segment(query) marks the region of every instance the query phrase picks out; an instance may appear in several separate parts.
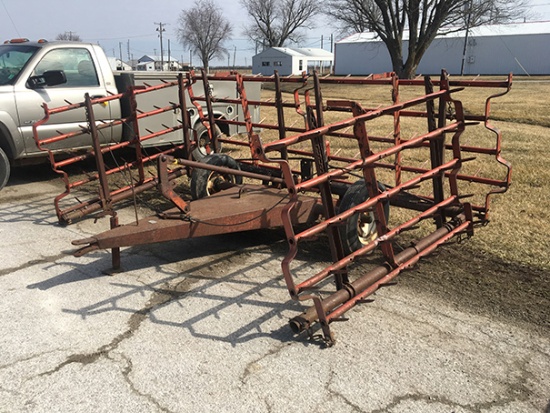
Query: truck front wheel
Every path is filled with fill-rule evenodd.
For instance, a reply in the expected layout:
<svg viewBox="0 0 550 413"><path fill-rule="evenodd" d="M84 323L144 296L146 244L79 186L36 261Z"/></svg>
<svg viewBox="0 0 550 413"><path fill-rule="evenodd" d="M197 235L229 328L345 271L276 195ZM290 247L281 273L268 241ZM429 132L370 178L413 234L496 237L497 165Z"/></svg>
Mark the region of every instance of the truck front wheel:
<svg viewBox="0 0 550 413"><path fill-rule="evenodd" d="M8 181L10 174L10 165L9 160L5 152L0 147L0 190L5 187Z"/></svg>

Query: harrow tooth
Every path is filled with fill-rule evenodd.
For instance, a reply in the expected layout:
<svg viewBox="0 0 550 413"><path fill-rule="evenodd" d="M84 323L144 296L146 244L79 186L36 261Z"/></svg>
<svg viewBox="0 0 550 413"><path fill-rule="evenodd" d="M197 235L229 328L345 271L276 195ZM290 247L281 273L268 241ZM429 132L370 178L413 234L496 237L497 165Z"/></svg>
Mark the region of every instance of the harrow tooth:
<svg viewBox="0 0 550 413"><path fill-rule="evenodd" d="M356 304L366 304L373 303L375 300L371 298L372 299L361 299L357 300Z"/></svg>
<svg viewBox="0 0 550 413"><path fill-rule="evenodd" d="M386 287L394 286L398 284L398 282L396 281L392 281L390 282L380 283L379 286L379 288Z"/></svg>
<svg viewBox="0 0 550 413"><path fill-rule="evenodd" d="M342 322L349 321L349 318L347 317L339 317L331 320L333 321L331 322Z"/></svg>

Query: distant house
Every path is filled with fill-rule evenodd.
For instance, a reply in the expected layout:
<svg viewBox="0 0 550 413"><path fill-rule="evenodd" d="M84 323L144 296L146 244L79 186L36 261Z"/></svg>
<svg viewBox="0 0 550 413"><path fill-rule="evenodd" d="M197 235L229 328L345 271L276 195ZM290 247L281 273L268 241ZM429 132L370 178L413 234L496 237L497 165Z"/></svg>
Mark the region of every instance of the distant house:
<svg viewBox="0 0 550 413"><path fill-rule="evenodd" d="M132 66L115 57L108 57L108 59L111 69L115 71L128 71L132 70Z"/></svg>
<svg viewBox="0 0 550 413"><path fill-rule="evenodd" d="M333 54L325 50L316 48L298 48L272 47L259 53L252 58L253 67L252 68L254 74L271 75L276 71L282 76L295 75L299 75L305 72L309 72L316 70L321 73L330 72L333 62Z"/></svg>
<svg viewBox="0 0 550 413"><path fill-rule="evenodd" d="M530 22L513 24L486 25L470 29L466 42L465 30L443 36L437 36L424 55L416 72L420 74L438 74L443 67L451 74L461 74L461 68L464 74L476 75L505 74L509 73L535 75L550 74L550 22ZM385 45L374 33L358 33L335 43L335 64L334 71L336 75L364 75L392 71L392 66L389 54ZM403 50L405 54L408 46L408 38L404 37Z"/></svg>
<svg viewBox="0 0 550 413"><path fill-rule="evenodd" d="M174 71L183 70L179 62L176 58L164 56L161 60L161 56L151 55L145 55L139 59L136 66L136 70L141 71Z"/></svg>

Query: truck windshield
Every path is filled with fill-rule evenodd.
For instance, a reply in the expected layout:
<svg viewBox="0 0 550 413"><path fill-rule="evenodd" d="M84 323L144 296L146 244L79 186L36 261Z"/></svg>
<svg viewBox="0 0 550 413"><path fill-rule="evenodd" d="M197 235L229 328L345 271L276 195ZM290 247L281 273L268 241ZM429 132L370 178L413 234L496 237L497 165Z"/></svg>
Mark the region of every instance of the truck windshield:
<svg viewBox="0 0 550 413"><path fill-rule="evenodd" d="M23 68L32 56L38 49L39 47L15 45L2 45L0 48L0 85L5 85L12 84L16 79Z"/></svg>

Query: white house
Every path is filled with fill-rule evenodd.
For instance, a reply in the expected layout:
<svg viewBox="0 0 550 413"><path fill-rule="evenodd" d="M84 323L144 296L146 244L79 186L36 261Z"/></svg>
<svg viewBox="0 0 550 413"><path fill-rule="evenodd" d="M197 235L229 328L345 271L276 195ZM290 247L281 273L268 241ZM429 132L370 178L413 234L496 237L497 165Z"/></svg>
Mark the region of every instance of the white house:
<svg viewBox="0 0 550 413"><path fill-rule="evenodd" d="M537 75L550 74L550 22L528 22L513 24L487 25L470 29L466 46L466 53L464 55L465 31L437 37L430 46L420 62L417 73L422 74L438 74L443 67L451 74L460 74L463 66L463 74L474 75L507 74L511 72L521 75ZM364 75L391 71L392 67L390 57L386 47L373 33L358 33L335 43L335 75ZM404 38L403 51L407 51L408 39Z"/></svg>
<svg viewBox="0 0 550 413"><path fill-rule="evenodd" d="M316 70L322 73L331 71L333 61L333 53L317 48L298 48L272 47L259 53L252 58L253 67L252 68L254 74L271 75L276 71L282 76L295 75L299 75L305 72L309 72Z"/></svg>
<svg viewBox="0 0 550 413"><path fill-rule="evenodd" d="M181 66L176 58L164 56L162 60L160 56L147 55L143 55L138 61L136 66L136 70L141 71L176 71L181 70Z"/></svg>
<svg viewBox="0 0 550 413"><path fill-rule="evenodd" d="M118 58L112 57L108 57L108 59L111 69L115 71L128 71L132 70L132 66L124 62Z"/></svg>

